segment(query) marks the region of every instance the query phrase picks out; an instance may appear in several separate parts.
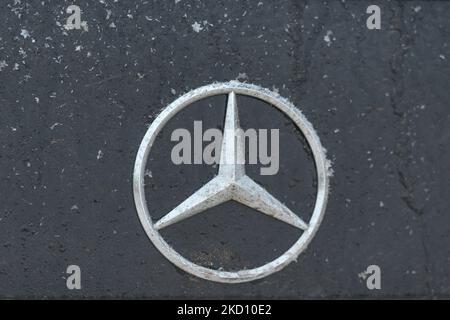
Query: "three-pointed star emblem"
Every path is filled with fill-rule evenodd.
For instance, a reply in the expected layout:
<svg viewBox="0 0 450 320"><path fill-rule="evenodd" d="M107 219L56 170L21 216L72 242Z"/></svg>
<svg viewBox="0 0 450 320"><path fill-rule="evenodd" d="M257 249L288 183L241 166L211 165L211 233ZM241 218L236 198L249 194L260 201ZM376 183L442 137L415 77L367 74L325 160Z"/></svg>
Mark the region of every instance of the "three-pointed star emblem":
<svg viewBox="0 0 450 320"><path fill-rule="evenodd" d="M262 278L280 270L296 259L301 252L305 250L317 231L324 215L328 196L330 166L316 131L299 109L276 93L252 84L231 81L223 83L214 83L193 90L181 96L161 111L148 129L142 141L137 154L133 176L133 187L135 203L140 221L148 237L159 251L176 266L191 274L207 280L229 283L236 283L250 281ZM174 115L195 102L208 97L225 94L229 96L228 97L218 174L184 201L156 222L152 218L147 206L144 183L147 158L158 133ZM193 262L180 255L161 235L160 230L171 225L229 200L233 200L302 230L300 237L288 250L275 259L255 268L229 271L208 268ZM244 136L236 134L239 128L239 121L236 95L245 95L261 100L278 109L291 119L296 126L304 135L313 155L317 176L317 190L315 207L307 223L248 176L246 175L244 163Z"/></svg>
<svg viewBox="0 0 450 320"><path fill-rule="evenodd" d="M239 123L238 109L236 99L236 93L233 91L228 94L228 98L220 158L218 175L203 186L188 198L154 224L154 227L158 230L185 219L227 201L232 200L257 210L260 212L289 224L305 231L309 227L304 221L262 187L245 174L245 165L242 160L244 157L244 141L242 135L236 134L240 128Z"/></svg>

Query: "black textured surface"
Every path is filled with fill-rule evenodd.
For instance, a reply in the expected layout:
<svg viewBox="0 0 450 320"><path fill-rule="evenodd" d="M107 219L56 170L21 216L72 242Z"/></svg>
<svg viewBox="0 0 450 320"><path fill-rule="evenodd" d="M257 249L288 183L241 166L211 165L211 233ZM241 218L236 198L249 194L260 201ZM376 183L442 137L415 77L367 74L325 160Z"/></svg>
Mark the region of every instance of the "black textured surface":
<svg viewBox="0 0 450 320"><path fill-rule="evenodd" d="M157 1L77 1L89 26L89 31L64 31L65 9L72 2L3 0L0 4L0 173L0 297L256 297L279 298L332 297L448 297L450 293L450 217L449 213L450 71L450 3L443 1L376 1L382 8L382 31L369 31L365 24L367 1ZM155 115L179 95L202 85L236 78L276 90L299 107L314 125L332 161L334 171L328 208L320 230L300 259L274 275L252 283L233 285L217 284L191 277L168 262L151 244L139 223L132 196L132 172L138 145ZM172 243L201 264L249 266L273 257L296 239L289 227L264 219L235 204L227 204L164 231ZM301 141L285 118L266 107L264 112L251 112L252 102L243 102L242 121L281 128L281 167L278 176L256 178L281 199L299 208L308 208L311 198L312 174ZM159 141L158 152L152 154L149 197L154 197L148 208L156 215L170 209L215 173L214 168L204 166L172 166L168 160L170 130ZM180 125L189 128L191 120L205 120L218 127L223 116L223 103L218 97L219 111L195 107L185 119L180 115ZM369 291L359 274L373 263L382 269L382 290ZM82 290L68 291L65 281L67 265L78 264L82 271ZM204 28L197 33L191 25L197 22ZM249 233L244 223L257 226Z"/></svg>

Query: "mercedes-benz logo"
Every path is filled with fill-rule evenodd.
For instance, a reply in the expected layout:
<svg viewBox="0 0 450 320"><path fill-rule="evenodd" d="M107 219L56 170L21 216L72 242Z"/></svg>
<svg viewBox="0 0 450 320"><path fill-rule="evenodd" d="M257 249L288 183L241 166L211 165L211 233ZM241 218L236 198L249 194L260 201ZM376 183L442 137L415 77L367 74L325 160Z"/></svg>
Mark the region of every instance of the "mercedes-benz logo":
<svg viewBox="0 0 450 320"><path fill-rule="evenodd" d="M175 265L187 272L204 279L220 282L233 283L245 282L262 278L282 269L296 258L307 246L317 231L323 217L327 202L329 181L328 172L328 163L321 143L313 127L298 109L278 94L254 85L234 81L226 83L216 83L193 90L180 97L163 110L150 126L141 143L136 159L133 178L134 198L140 220L149 238L160 252ZM225 119L218 174L211 180L158 221L153 221L149 213L144 193L144 178L147 158L156 137L165 124L179 111L197 101L207 97L228 94L228 99ZM278 258L264 265L255 268L236 271L226 271L211 269L196 264L179 255L160 235L160 230L212 207L216 206L229 200L233 200L302 230L302 234L294 245ZM308 222L302 219L253 180L245 174L245 165L238 161L243 156L244 150L243 140L235 137L235 133L239 126L238 108L235 95L247 95L264 101L285 113L303 133L310 147L314 157L317 174L317 192L314 210Z"/></svg>

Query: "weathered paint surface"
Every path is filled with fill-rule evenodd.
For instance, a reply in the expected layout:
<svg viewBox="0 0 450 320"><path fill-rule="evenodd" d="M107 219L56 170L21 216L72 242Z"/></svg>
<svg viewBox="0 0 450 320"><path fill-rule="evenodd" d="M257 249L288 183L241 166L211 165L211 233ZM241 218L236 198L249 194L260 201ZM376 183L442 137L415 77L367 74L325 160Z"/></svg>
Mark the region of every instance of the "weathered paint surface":
<svg viewBox="0 0 450 320"><path fill-rule="evenodd" d="M446 1L376 1L381 9L381 30L366 29L366 9L373 1L176 1L77 1L89 30L65 30L69 1L0 1L0 213L0 297L180 297L203 298L240 297L293 298L350 297L449 297L450 288L449 207L450 119L449 114L450 84L450 3ZM184 93L216 81L227 82L234 79L259 85L280 93L298 106L317 132L332 164L333 174L325 217L309 248L283 270L254 282L229 285L205 281L177 269L151 244L137 216L133 195L133 168L141 139L159 112ZM298 229L237 204L227 203L160 230L166 240L184 256L205 267L228 270L244 266L249 269L275 259L298 239ZM218 174L216 166L177 166L170 164L170 133L173 128L191 128L193 120L202 120L206 127L222 128L227 97L217 97L196 103L171 119L154 143L145 173L146 193L151 216L158 220ZM241 127L280 128L280 170L276 177L259 177L257 168L246 166L246 174L300 216L313 210L316 193L315 170L309 150L301 151L304 142L290 120L269 106L238 95ZM381 267L382 290L367 290L362 272L373 263ZM80 265L82 290L66 290L67 266Z"/></svg>

